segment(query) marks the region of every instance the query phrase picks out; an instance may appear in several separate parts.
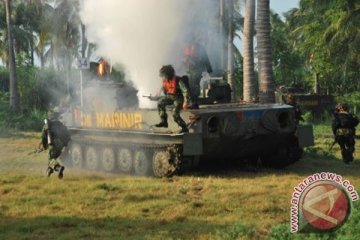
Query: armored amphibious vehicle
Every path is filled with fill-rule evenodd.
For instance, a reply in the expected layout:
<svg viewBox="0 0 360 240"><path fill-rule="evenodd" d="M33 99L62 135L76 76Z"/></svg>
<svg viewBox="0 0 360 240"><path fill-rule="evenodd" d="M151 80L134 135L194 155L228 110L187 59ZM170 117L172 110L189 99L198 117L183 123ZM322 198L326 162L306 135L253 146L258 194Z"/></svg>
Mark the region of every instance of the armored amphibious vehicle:
<svg viewBox="0 0 360 240"><path fill-rule="evenodd" d="M62 115L62 120L71 132L72 140L63 153L62 158L65 163L74 167L118 173L141 175L152 175L158 177L168 176L182 170L196 166L200 162L217 161L221 162L231 160L240 161L245 160L256 161L260 159L263 164L273 167L283 167L300 159L302 154L302 148L313 144L312 126L296 126L294 118L294 112L291 106L283 104L248 104L214 101L206 105L200 105L198 109L182 110L181 115L186 122L190 133L179 133L180 129L169 115L169 128L157 128L153 125L159 122L158 109L141 109L134 105L126 103L118 99L124 99L118 85L110 82L95 81L91 86L91 91L84 90L84 99L88 99L81 107L75 104Z"/></svg>

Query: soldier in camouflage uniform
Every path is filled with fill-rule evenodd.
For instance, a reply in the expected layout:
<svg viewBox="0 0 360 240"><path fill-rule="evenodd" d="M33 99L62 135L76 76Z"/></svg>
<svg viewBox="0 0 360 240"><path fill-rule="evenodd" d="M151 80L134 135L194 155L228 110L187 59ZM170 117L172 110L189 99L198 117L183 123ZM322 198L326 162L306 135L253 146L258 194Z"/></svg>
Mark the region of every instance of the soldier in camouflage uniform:
<svg viewBox="0 0 360 240"><path fill-rule="evenodd" d="M336 107L333 117L332 124L332 129L335 137L335 141L340 145L343 161L348 165L353 159L353 154L355 150L355 134L356 136L355 127L358 125L359 121L356 116L348 112L348 109L346 105L340 102Z"/></svg>
<svg viewBox="0 0 360 240"><path fill-rule="evenodd" d="M158 110L161 121L160 123L155 125L157 127L162 127L167 128L168 126L166 108L167 105L174 105L173 112L173 118L176 123L181 127L181 133L189 132L188 131L186 124L179 114L182 108L186 109L189 101L188 92L186 85L183 80L183 79L175 75L175 69L170 65L166 65L161 68L159 72L161 78L163 82L162 87L165 97L161 98L158 102Z"/></svg>
<svg viewBox="0 0 360 240"><path fill-rule="evenodd" d="M49 112L48 117L45 121L42 131L40 146L44 149L49 149L48 158L48 163L47 176L50 177L53 172L56 171L58 172L58 176L61 180L63 177L63 172L65 168L56 160L60 156L63 149L67 144L67 141L62 140L59 136L58 125L63 126L64 129L60 130L63 132L67 131L66 127L62 123L57 120L59 113L55 112ZM65 134L67 133L62 133Z"/></svg>
<svg viewBox="0 0 360 240"><path fill-rule="evenodd" d="M200 81L202 77L202 73L206 70L207 73L212 73L212 68L206 51L204 47L193 37L189 45L185 48L184 53L185 58L184 62L187 69L187 74L189 75L190 79L191 99L193 104L197 107L198 102L198 98L200 94Z"/></svg>

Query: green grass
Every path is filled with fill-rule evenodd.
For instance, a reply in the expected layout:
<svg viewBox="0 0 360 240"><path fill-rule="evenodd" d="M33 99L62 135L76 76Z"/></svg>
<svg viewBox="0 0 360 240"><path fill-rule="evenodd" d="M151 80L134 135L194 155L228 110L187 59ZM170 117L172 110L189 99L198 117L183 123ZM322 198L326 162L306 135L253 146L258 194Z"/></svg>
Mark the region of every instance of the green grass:
<svg viewBox="0 0 360 240"><path fill-rule="evenodd" d="M257 172L250 172L243 169L231 169L219 171L195 171L187 173L183 176L161 179L124 176L67 169L63 180L56 179L56 174L50 178L45 177L47 158L46 153L28 155L39 143L39 134L17 133L0 137L0 239L292 239L360 239L360 214L358 210L359 205L357 201L350 221L335 233L320 235L309 234L293 235L289 233L290 200L294 187L307 176L317 172L328 171L340 174L356 187L360 187L360 145L357 141L356 161L349 167L340 160L339 148L335 146L331 152L327 150L333 139L321 138L316 140L316 146L309 148L302 160L282 170L260 168Z"/></svg>

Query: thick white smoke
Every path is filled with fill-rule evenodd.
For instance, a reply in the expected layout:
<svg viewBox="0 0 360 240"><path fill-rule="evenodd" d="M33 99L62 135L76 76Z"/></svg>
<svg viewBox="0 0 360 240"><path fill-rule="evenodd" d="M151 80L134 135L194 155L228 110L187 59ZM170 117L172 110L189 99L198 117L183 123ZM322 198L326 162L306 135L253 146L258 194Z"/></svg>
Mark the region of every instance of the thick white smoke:
<svg viewBox="0 0 360 240"><path fill-rule="evenodd" d="M81 12L81 18L86 27L88 40L97 44L98 48L97 53L111 60L115 65L120 64L124 66L129 79L134 82L139 91L140 106L144 107L148 106L148 100L140 97L145 94L157 93L161 85L158 75L158 71L162 65L170 64L174 65L178 75L185 74L182 64L182 51L190 35L197 35L203 42L208 51L211 63L215 63L219 50L214 45L216 33L218 35L217 17L219 13L219 1L212 0L90 0L84 0ZM212 49L217 50L213 54Z"/></svg>

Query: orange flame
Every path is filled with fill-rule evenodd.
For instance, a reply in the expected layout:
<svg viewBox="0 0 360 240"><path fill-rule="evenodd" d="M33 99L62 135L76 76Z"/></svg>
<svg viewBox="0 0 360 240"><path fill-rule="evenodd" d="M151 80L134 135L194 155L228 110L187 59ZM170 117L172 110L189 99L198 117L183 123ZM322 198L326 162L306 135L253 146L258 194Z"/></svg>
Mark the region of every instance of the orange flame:
<svg viewBox="0 0 360 240"><path fill-rule="evenodd" d="M104 74L105 70L105 63L106 62L102 61L99 63L98 70L98 75L101 76Z"/></svg>

